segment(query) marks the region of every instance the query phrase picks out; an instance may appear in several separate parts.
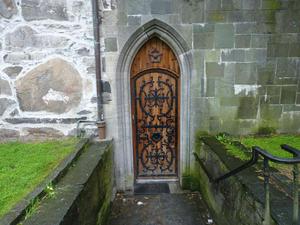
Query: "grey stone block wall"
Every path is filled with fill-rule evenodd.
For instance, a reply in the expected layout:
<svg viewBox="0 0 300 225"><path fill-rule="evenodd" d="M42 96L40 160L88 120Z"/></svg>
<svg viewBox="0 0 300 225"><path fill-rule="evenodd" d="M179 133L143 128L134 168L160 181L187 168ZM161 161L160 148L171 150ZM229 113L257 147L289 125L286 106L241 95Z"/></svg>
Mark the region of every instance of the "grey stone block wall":
<svg viewBox="0 0 300 225"><path fill-rule="evenodd" d="M298 122L300 114L299 107L300 86L299 82L300 72L300 10L298 1L268 0L257 0L253 1L241 0L224 0L220 1L202 0L182 0L164 1L129 0L117 2L116 12L105 12L110 15L115 14L115 18L123 18L114 22L110 20L105 22L103 30L111 32L102 32L107 38L107 46L106 51L111 55L113 50L116 61L125 43L133 32L145 23L155 18L164 22L174 27L190 45L193 56L193 72L191 80L191 108L193 112L190 123L192 132L196 129L200 129L215 133L225 131L237 134L246 134L255 132L259 126L271 126L277 128L279 132L300 132L300 126L288 126L287 119L291 125ZM117 44L110 44L115 36Z"/></svg>

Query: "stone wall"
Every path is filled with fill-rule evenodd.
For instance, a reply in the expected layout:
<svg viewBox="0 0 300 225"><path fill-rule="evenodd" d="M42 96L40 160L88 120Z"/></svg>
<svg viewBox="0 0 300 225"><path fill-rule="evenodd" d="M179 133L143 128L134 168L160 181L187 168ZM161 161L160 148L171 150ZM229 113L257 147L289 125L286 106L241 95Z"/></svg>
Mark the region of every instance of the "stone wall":
<svg viewBox="0 0 300 225"><path fill-rule="evenodd" d="M218 182L212 181L227 173L246 163L247 162L229 154L225 146L213 136L201 136L199 135L196 140L194 156L196 160L193 164L189 179L186 180L185 187L187 189L196 190L200 191L204 199L210 207L217 224L230 224L259 225L264 224L265 192L263 174L262 175L263 163L259 163L248 168L232 176ZM284 175L280 175L278 170L272 167L270 179L270 205L271 219L270 224L275 224L279 225L288 224L292 224L293 216L292 180ZM250 153L248 153L250 159Z"/></svg>
<svg viewBox="0 0 300 225"><path fill-rule="evenodd" d="M79 225L83 224L88 225L105 225L110 213L111 203L114 197L114 179L112 179L113 169L113 144L111 141L101 142L90 143L90 146L82 153L78 159L55 186L54 188L55 198L45 198L40 200L39 206L38 210L34 211L31 216L29 216L20 224L29 225L38 225L42 224L61 225Z"/></svg>
<svg viewBox="0 0 300 225"><path fill-rule="evenodd" d="M0 140L16 139L20 137L35 138L55 138L65 135L75 135L76 120L82 119L95 120L97 114L94 53L94 45L91 1L77 0L58 0L54 1L34 0L5 0L0 2ZM107 1L105 8L109 11L115 4ZM106 91L110 91L110 83L105 83ZM110 99L110 93L105 93L106 99Z"/></svg>
<svg viewBox="0 0 300 225"><path fill-rule="evenodd" d="M110 11L103 11L102 35L104 39L106 71L111 80L113 102L117 99L119 88L128 86L128 78L115 73L118 69L118 61L122 56L122 50L130 40L137 38L136 31L156 19L174 28L189 46L190 51L185 53L191 57L191 74L180 75L189 81L184 93L190 97L188 108L184 107L184 112L190 113L182 123L187 129L181 130L181 134L187 133L188 139L181 152L193 147L195 130L199 129L213 133L225 131L234 134L247 134L256 132L259 127L274 127L280 132L300 132L300 110L300 2L296 0L151 0L123 0L117 2L116 6ZM109 120L111 124L118 119L120 125L109 127L110 133L115 134L118 159L121 165L116 171L121 180L121 185L132 180L133 168L130 161L131 133L120 131L125 127L130 127L130 119L123 111L130 110L130 90L125 88L119 96L126 95L127 101L111 105L109 109L117 114L111 114ZM180 158L188 165L190 156ZM181 165L181 170L189 169Z"/></svg>
<svg viewBox="0 0 300 225"><path fill-rule="evenodd" d="M198 2L205 7L206 11L202 12L203 18L197 20L203 23L193 25L194 66L196 71L193 82L198 89L193 92L193 103L195 124L203 130L208 130L213 133L224 131L236 134L245 134L255 132L259 126L269 126L277 128L279 132L299 132L300 110L299 104L300 97L299 93L300 63L300 6L299 1L257 0L253 1L214 1Z"/></svg>
<svg viewBox="0 0 300 225"><path fill-rule="evenodd" d="M190 46L193 57L193 72L191 80L192 112L191 119L195 127L212 132L227 131L233 133L253 133L258 126L272 126L283 132L297 132L300 127L296 125L300 118L300 90L299 83L300 65L299 61L300 53L300 2L293 0L257 0L253 1L239 0L165 0L161 1L129 0L118 1L114 0L101 1L103 20L102 33L104 38L105 54L103 60L104 79L115 84L116 77L115 72L120 51L133 32L147 22L155 18L165 22L177 30ZM0 3L0 61L0 105L1 127L8 130L0 131L2 139L8 132L15 136L28 134L28 127L51 127L46 132L67 134L72 133L74 119L84 117L95 119L96 113L95 94L95 74L93 52L92 11L90 1L73 0L69 1L62 0L50 2L39 0L32 1L24 0L5 0ZM118 109L116 103L106 107L108 121L114 121L115 117L110 114ZM109 126L109 133L115 133L116 126ZM110 100L110 87L108 83L108 99ZM43 120L35 120L35 118L46 118Z"/></svg>
<svg viewBox="0 0 300 225"><path fill-rule="evenodd" d="M212 132L226 131L231 133L240 134L255 132L258 126L272 126L283 132L299 132L300 109L299 105L300 47L300 5L299 1L261 0L250 1L244 0L211 0L207 1L201 0L185 0L143 1L123 1L115 23L111 24L111 20L107 20L107 30L116 25L123 35L110 34L106 42L109 47L112 40L112 36L116 36L115 42L122 48L125 36L137 27L153 18L157 18L171 25L180 32L192 48L194 71L192 75L192 126Z"/></svg>

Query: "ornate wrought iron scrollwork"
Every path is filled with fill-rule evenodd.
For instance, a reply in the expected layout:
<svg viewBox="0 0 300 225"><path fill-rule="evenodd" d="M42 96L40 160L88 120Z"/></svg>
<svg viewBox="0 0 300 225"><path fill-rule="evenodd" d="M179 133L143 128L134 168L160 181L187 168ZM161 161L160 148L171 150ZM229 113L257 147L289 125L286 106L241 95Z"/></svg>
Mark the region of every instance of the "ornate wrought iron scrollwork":
<svg viewBox="0 0 300 225"><path fill-rule="evenodd" d="M169 75L161 73L152 73L143 75L135 80L136 94L135 98L138 116L136 123L137 132L136 133L138 153L138 168L141 168L139 172L139 176L161 176L176 175L176 166L174 162L176 158L176 146L177 124L177 89L177 80L173 77Z"/></svg>

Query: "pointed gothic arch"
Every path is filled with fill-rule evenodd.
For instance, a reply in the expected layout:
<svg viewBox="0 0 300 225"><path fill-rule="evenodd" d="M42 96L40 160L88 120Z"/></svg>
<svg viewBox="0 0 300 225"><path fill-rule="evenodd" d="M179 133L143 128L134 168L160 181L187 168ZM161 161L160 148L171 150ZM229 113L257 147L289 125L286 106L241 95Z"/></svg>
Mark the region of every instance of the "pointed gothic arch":
<svg viewBox="0 0 300 225"><path fill-rule="evenodd" d="M159 38L169 46L176 55L180 67L181 75L181 88L180 104L182 109L180 113L181 122L180 120L180 158L178 175L181 182L183 173L188 173L190 168L191 149L190 144L190 87L190 83L192 71L192 65L191 48L180 34L171 26L157 19L154 19L142 26L132 34L123 47L118 60L116 73L117 79L116 86L117 90L118 124L119 124L118 137L115 143L115 167L117 188L121 190L132 189L134 182L134 167L132 134L131 115L130 73L131 66L135 56L139 50L146 42L154 37Z"/></svg>

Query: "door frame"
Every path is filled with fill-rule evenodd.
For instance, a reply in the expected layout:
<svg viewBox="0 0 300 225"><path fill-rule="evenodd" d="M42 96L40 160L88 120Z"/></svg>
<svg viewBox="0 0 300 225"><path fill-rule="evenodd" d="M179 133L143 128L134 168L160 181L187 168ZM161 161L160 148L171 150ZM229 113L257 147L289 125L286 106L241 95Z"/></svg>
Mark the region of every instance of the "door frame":
<svg viewBox="0 0 300 225"><path fill-rule="evenodd" d="M116 90L118 126L118 133L115 142L115 150L114 159L115 165L116 185L118 190L132 190L136 179L134 169L134 164L132 134L131 111L130 71L131 66L135 56L140 48L149 40L154 37L160 38L163 41L172 49L177 58L180 68L180 106L179 116L180 120L180 136L178 149L179 153L178 170L178 176L181 184L184 174L189 174L192 156L191 147L191 142L190 131L191 127L190 120L190 107L191 99L190 90L192 70L192 53L191 48L177 31L167 24L159 20L154 19L142 26L130 36L121 51L117 65L116 78Z"/></svg>

